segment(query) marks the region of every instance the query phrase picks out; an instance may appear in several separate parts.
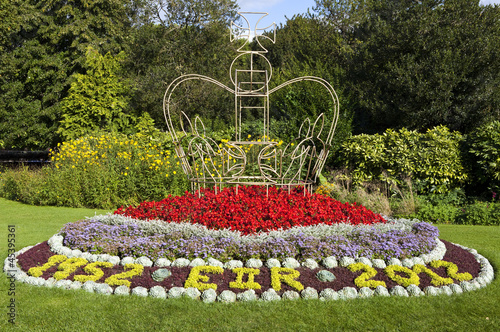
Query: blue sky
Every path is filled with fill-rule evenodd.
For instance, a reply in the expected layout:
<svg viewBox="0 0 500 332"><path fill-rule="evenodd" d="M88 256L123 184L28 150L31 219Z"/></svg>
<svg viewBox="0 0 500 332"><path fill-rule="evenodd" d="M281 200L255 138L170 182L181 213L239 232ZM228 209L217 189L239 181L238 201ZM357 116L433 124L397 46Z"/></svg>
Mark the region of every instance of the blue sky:
<svg viewBox="0 0 500 332"><path fill-rule="evenodd" d="M268 12L270 15L263 19L260 26L263 27L267 26L273 23L273 21L277 24L287 22L285 17L291 18L296 14L307 12L307 9L315 6L315 0L237 0L240 7L240 11L247 11ZM494 4L492 3L500 4L500 0L481 0L481 4Z"/></svg>

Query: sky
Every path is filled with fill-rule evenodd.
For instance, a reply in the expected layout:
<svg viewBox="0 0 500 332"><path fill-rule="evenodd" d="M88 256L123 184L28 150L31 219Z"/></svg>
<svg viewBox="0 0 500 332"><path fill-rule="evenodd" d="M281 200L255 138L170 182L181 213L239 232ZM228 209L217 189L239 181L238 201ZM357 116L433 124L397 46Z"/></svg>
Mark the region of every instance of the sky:
<svg viewBox="0 0 500 332"><path fill-rule="evenodd" d="M266 12L270 14L261 20L260 27L266 27L275 22L277 25L286 23L286 17L291 18L296 14L306 13L308 8L311 8L316 5L314 0L237 0L240 7L240 11ZM500 0L481 0L481 4L500 4ZM255 24L258 19L257 17L252 24ZM249 18L251 25L253 20Z"/></svg>

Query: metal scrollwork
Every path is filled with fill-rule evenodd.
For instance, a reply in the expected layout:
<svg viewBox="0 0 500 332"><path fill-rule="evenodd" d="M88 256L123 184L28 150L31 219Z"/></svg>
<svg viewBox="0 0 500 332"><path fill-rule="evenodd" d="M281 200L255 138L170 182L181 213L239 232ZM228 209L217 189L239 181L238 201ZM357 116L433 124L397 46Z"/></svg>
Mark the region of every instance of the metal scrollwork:
<svg viewBox="0 0 500 332"><path fill-rule="evenodd" d="M338 98L332 86L324 79L312 76L299 77L288 81L272 89L268 89L272 74L272 66L264 55L267 51L260 42L260 38L265 38L275 43L275 24L263 29L259 28L259 23L268 13L245 12L240 14L247 24L245 28L232 23L231 41L242 36L248 39L252 36L252 30L245 14L261 15L253 31L257 42L261 49L257 51L249 51L238 49L239 54L231 64L229 76L234 87L229 87L214 79L203 75L191 74L180 76L169 84L164 96L164 113L169 133L176 147L175 151L183 170L191 182L193 191L203 187L214 187L218 190L228 185L254 185L277 186L289 189L300 185L310 192L326 161L331 145L339 114L339 105ZM195 116L194 124L183 110L179 114L180 132L176 131L172 118L171 110L172 94L179 85L190 80L205 81L214 84L234 95L235 103L235 132L233 141L218 143L209 137L200 118ZM327 122L323 113L313 123L307 118L301 126L296 140L283 147L277 142L270 140L269 98L275 92L289 85L305 81L316 82L328 92L333 102L333 117ZM242 115L245 109L251 109L263 115L264 131L261 139L252 141L242 138ZM249 57L250 68L237 68L237 60L244 56ZM260 32L269 28L274 28L274 35L265 35ZM259 60L268 68L258 69L254 65ZM250 98L261 101L257 105L247 102ZM325 122L330 123L329 128L325 128Z"/></svg>

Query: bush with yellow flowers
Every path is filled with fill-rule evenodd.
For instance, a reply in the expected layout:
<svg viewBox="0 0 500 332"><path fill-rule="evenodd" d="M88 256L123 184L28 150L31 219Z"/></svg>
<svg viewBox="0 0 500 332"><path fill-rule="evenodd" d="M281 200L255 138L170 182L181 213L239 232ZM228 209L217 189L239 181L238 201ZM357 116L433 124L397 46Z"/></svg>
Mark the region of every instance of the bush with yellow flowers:
<svg viewBox="0 0 500 332"><path fill-rule="evenodd" d="M184 193L189 187L169 140L160 133L154 138L138 135L131 135L102 133L97 135L83 137L60 144L51 153L51 165L38 170L21 169L4 173L0 181L0 195L31 204L100 208L109 209L126 204L136 204L145 200L162 199L170 194L177 195Z"/></svg>

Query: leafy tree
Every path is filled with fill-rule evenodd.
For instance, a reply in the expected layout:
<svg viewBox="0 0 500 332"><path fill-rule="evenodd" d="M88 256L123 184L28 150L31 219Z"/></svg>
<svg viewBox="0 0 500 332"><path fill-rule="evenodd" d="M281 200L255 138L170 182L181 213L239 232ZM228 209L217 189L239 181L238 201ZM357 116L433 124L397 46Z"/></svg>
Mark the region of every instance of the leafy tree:
<svg viewBox="0 0 500 332"><path fill-rule="evenodd" d="M341 142L347 138L351 132L352 114L342 81L345 74L342 63L344 43L336 28L319 19L313 15L296 15L278 28L276 32L276 43L265 42L264 46L269 50L268 57L274 69L273 76L271 83L273 87L299 76L316 76L327 80L333 87L339 97L340 105L340 116L333 143L333 150L339 149ZM322 112L331 120L334 106L326 89L314 82L299 82L274 93L271 97L271 113L278 121L275 126L277 136L284 139L289 139L296 136L303 121L308 118L313 122ZM328 129L331 123L326 122L324 127Z"/></svg>
<svg viewBox="0 0 500 332"><path fill-rule="evenodd" d="M38 149L53 146L60 139L56 133L62 111L60 101L66 96L73 73L82 73L87 45L93 45L99 52L116 54L124 47L128 32L136 20L136 14L140 3L135 0L48 0L14 0L1 15L9 21L3 21L1 26L0 79L0 93L2 97L0 104L0 137L8 148L25 148Z"/></svg>
<svg viewBox="0 0 500 332"><path fill-rule="evenodd" d="M136 89L131 102L131 107L139 113L148 112L160 128L166 129L162 106L163 96L169 84L181 75L194 73L209 76L229 86L230 82L227 70L236 55L237 45L230 42L229 31L229 19L236 20L236 1L209 1L193 2L190 6L188 1L154 1L159 7L157 14L173 6L180 6L188 11L170 12L169 17L161 15L148 24L138 27L133 34L126 66L126 70ZM234 112L234 98L226 91L209 83L198 81L185 82L177 88L173 96L173 111L177 112L181 110L189 114L189 116L198 115L205 119L204 124L217 131L231 123L231 117ZM179 18L182 13L185 17Z"/></svg>
<svg viewBox="0 0 500 332"><path fill-rule="evenodd" d="M120 53L114 58L109 52L104 56L89 45L86 55L86 74L77 73L73 75L74 80L71 85L68 95L61 101L62 115L61 125L58 131L65 139L75 139L96 130L115 131L124 131L130 128L135 119L124 113L127 106L130 89L117 75L120 69L119 61L125 57L124 51Z"/></svg>
<svg viewBox="0 0 500 332"><path fill-rule="evenodd" d="M357 123L361 132L381 131L389 127L397 128L404 127L422 130L436 125L443 124L454 130L466 132L486 121L500 117L500 55L500 6L480 6L479 1L463 0L448 1L440 0L427 0L421 1L401 0L397 1L387 0L368 1L352 1L345 17L352 28L345 38L354 40L352 55L348 56L348 78L350 89L357 98ZM330 4L344 1L317 1L319 10L336 8Z"/></svg>

